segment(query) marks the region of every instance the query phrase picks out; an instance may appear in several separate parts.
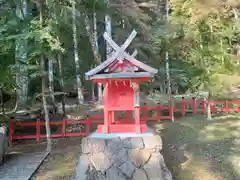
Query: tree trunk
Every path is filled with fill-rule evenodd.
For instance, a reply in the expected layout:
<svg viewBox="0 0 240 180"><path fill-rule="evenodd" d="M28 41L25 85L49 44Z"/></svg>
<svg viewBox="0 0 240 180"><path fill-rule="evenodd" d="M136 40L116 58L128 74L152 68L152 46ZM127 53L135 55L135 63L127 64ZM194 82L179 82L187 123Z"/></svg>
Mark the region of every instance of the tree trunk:
<svg viewBox="0 0 240 180"><path fill-rule="evenodd" d="M96 101L95 90L95 83L92 83L91 96L92 94L92 101L95 102ZM92 65L91 69L95 68L93 67Z"/></svg>
<svg viewBox="0 0 240 180"><path fill-rule="evenodd" d="M170 75L169 60L169 54L166 46L165 56L166 74L167 88L168 100L170 109L170 113L172 114L171 120L174 121L174 115L173 108L174 104L172 96L171 79ZM158 15L158 20L164 19L166 24L168 24L169 8L168 0L164 1L162 0L158 0L157 10L156 11Z"/></svg>
<svg viewBox="0 0 240 180"><path fill-rule="evenodd" d="M77 34L76 17L76 2L73 1L72 4L72 22L73 20L72 24L73 34L74 50L74 55L76 70L77 87L78 93L78 101L79 105L83 103L84 99L83 93L82 84L80 76L80 61L78 53L79 52L78 45Z"/></svg>
<svg viewBox="0 0 240 180"><path fill-rule="evenodd" d="M105 31L111 38L112 36L112 29L111 18L107 13L105 16ZM110 56L112 52L112 48L107 42L106 44L106 53L107 59L111 57ZM109 0L106 0L107 7L109 4Z"/></svg>
<svg viewBox="0 0 240 180"><path fill-rule="evenodd" d="M28 96L28 70L27 65L28 67L27 50L27 40L26 40L21 37L20 37L15 40L16 45L15 53L16 65L16 76L17 92L19 107L26 108L27 104ZM20 4L22 5L18 7L16 9L16 15L22 20L24 20L27 15L27 0L22 0Z"/></svg>
<svg viewBox="0 0 240 180"><path fill-rule="evenodd" d="M93 32L91 29L90 21L87 14L85 12L85 25L87 33L89 37L90 42L92 49L95 60L97 64L101 64L101 57L99 51L98 43L97 28L97 23L96 14L94 11L93 18ZM102 84L99 83L98 86L98 99L101 101L103 99L103 95Z"/></svg>
<svg viewBox="0 0 240 180"><path fill-rule="evenodd" d="M99 64L101 63L101 59L99 51L98 40L97 27L97 23L96 12L94 12L93 17L93 28L94 26L93 30L94 40L95 46L95 50L96 52L94 53L98 53L98 58ZM102 89L103 87L101 83L98 83L98 97L100 101L103 99L103 91Z"/></svg>
<svg viewBox="0 0 240 180"><path fill-rule="evenodd" d="M61 89L61 93L62 91L63 93L61 96L62 111L64 118L66 114L65 103L66 105L65 100L64 85L63 73L62 64L62 56L61 51L57 53L57 58L58 68L59 84ZM57 16L57 8L54 2L54 12L53 16L56 22L57 26L59 26L59 24ZM57 34L57 38L59 41L59 38L60 34Z"/></svg>
<svg viewBox="0 0 240 180"><path fill-rule="evenodd" d="M112 18L108 15L106 15L105 18L105 32L107 32L107 33L111 38L112 34L111 19ZM107 42L106 44L106 51L107 59L111 57L110 56L112 52L112 48Z"/></svg>
<svg viewBox="0 0 240 180"><path fill-rule="evenodd" d="M91 92L92 97L92 101L95 102L96 101L95 90L95 85L96 84L92 83L92 89L91 90L92 94Z"/></svg>
<svg viewBox="0 0 240 180"><path fill-rule="evenodd" d="M42 78L42 100L44 112L45 124L47 140L47 151L50 152L52 148L51 135L50 123L49 114L47 106L46 94L45 94L47 89L46 86L46 81L45 83L46 75L44 57L45 56L41 55L41 68L42 74L41 72Z"/></svg>
<svg viewBox="0 0 240 180"><path fill-rule="evenodd" d="M63 78L62 63L62 55L59 53L58 52L57 58L59 69L59 80L60 78L59 82L61 89L62 92L64 92L64 82ZM65 104L65 95L64 93L61 97L62 107L63 114L64 116L66 115Z"/></svg>
<svg viewBox="0 0 240 180"><path fill-rule="evenodd" d="M52 148L51 133L50 125L49 114L47 106L46 95L46 84L45 79L46 79L45 62L44 56L45 55L41 54L40 59L40 64L42 79L42 100L44 112L45 123L46 133L47 142L47 146L46 150L49 152L51 152ZM42 28L43 26L43 11L41 3L39 7L40 9L40 24Z"/></svg>
<svg viewBox="0 0 240 180"><path fill-rule="evenodd" d="M208 120L212 120L211 107L211 94L209 91L208 97L207 110L207 118Z"/></svg>
<svg viewBox="0 0 240 180"><path fill-rule="evenodd" d="M48 59L48 70L49 86L49 91L52 103L54 107L55 112L57 108L56 106L54 94L54 87L53 80L54 82L53 69L53 59L54 58L50 57Z"/></svg>
<svg viewBox="0 0 240 180"><path fill-rule="evenodd" d="M105 15L105 31L111 38L112 36L112 32L111 17L109 15ZM112 51L112 47L107 43L106 44L106 58L109 59L111 55Z"/></svg>
<svg viewBox="0 0 240 180"><path fill-rule="evenodd" d="M172 94L171 83L169 68L169 60L168 51L165 52L165 58L166 62L165 66L166 64L166 75L167 83L167 87L168 101L170 109L170 113L172 114L171 120L174 121L174 117L173 106L174 105L173 102Z"/></svg>

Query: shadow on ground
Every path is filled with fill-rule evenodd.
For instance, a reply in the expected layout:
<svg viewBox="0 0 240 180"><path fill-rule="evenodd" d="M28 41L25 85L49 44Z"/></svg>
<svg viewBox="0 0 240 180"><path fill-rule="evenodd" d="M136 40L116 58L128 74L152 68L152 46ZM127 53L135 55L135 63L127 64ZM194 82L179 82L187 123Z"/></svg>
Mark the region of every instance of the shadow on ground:
<svg viewBox="0 0 240 180"><path fill-rule="evenodd" d="M180 119L174 123L170 122L165 122L155 125L159 134L163 140L163 153L167 165L172 173L175 180L209 180L218 179L235 180L240 179L240 139L239 141L240 133L240 119L236 116L231 116L217 115L213 121L208 121L203 117L199 116L184 118Z"/></svg>

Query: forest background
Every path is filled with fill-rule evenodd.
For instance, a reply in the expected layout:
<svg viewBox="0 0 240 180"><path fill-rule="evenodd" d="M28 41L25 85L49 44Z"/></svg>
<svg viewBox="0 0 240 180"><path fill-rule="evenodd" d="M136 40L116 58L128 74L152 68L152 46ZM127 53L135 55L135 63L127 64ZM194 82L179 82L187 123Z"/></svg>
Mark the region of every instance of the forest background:
<svg viewBox="0 0 240 180"><path fill-rule="evenodd" d="M206 91L210 97L220 97L229 96L230 90L238 90L239 78L240 35L239 10L240 1L234 0L223 1L215 0L208 1L200 0L114 0L107 1L99 0L0 0L0 7L0 79L2 115L10 115L17 112L31 111L37 104L44 105L46 112L48 105L58 108L59 102L63 108L66 102L66 97L75 96L73 103L82 104L83 102L102 99L102 88L99 84L97 89L90 81L85 80L84 73L107 59L111 54L112 50L103 38L103 33L107 31L118 44L122 44L134 28L139 33L127 51L131 53L137 48L137 59L159 70L154 82L141 87L143 91L150 92L154 89L160 94L179 94Z"/></svg>

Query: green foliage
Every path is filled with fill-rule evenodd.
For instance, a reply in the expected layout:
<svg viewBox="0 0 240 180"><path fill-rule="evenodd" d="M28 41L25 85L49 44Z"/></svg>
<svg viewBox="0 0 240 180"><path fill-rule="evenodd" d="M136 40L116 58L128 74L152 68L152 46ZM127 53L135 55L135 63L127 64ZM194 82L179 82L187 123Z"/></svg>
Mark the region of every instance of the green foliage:
<svg viewBox="0 0 240 180"><path fill-rule="evenodd" d="M90 89L90 83L84 81L84 73L95 65L93 54L85 26L83 13L87 13L92 22L93 11L97 13L98 23L98 37L102 58L104 61L105 53L105 43L102 37L104 30L104 15L109 14L112 18L113 37L119 45L124 41L131 30L136 29L138 33L137 37L128 49L130 54L135 49L139 51L138 58L139 60L160 69L155 81L151 85L145 85L145 89L157 87L164 90L165 82L165 52L168 51L169 57L172 86L180 91L195 91L200 89L210 91L212 94L217 93L223 88L223 82L219 79L219 75L240 73L239 55L236 49L240 39L240 25L239 20L236 16L239 3L234 3L230 1L221 2L216 0L204 1L178 0L170 0L170 14L168 22L160 21L156 21L160 15L153 11L155 8L139 6L138 1L131 0L127 1L118 0L110 1L108 5L102 0L76 0L76 19L79 53L81 61L80 72L84 86ZM60 53L63 57L63 75L66 82L66 86L73 87L75 83L75 67L73 57L72 22L72 0L48 0L47 3L43 1L44 18L42 26L39 21L39 5L32 1L28 1L28 16L23 18L19 9L22 1L11 1L5 0L0 2L0 81L3 85L12 89L16 86L15 73L16 75L16 44L18 39L25 40L28 44L25 50L28 58L27 66L30 83L31 95L40 90L40 70L39 59L42 54L46 57L55 57ZM59 84L58 70L56 61L54 63L55 69L55 87L58 88ZM156 6L158 1L150 1Z"/></svg>
<svg viewBox="0 0 240 180"><path fill-rule="evenodd" d="M236 73L236 65L234 59L236 59L236 54L233 53L234 47L233 42L238 43L235 39L239 39L239 24L233 18L228 2L213 1L202 3L200 1L178 0L170 0L171 8L171 14L168 23L155 28L155 32L151 41L155 48L155 52L160 55L166 51L169 51L169 58L172 63L172 67L176 67L185 69L185 73L175 74L172 71L173 83L178 83L178 86L182 86L182 84L188 84L188 87L194 89L204 89L209 91L213 94L221 91L222 86L218 78L217 74L223 74Z"/></svg>

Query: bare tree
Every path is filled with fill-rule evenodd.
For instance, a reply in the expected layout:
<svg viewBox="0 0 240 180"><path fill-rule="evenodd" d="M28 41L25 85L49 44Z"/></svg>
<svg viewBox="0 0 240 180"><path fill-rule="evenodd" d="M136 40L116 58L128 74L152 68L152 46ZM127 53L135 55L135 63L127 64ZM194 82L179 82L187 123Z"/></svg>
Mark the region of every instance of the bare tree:
<svg viewBox="0 0 240 180"><path fill-rule="evenodd" d="M42 99L44 112L45 124L46 131L47 143L47 149L45 149L49 152L51 152L52 148L51 134L50 123L49 114L47 106L46 93L47 90L46 85L46 78L45 63L45 59L43 54L41 54L40 59L41 72L42 80ZM43 6L40 2L39 4L40 20L40 24L42 28L43 26Z"/></svg>
<svg viewBox="0 0 240 180"><path fill-rule="evenodd" d="M18 37L15 42L16 42L15 54L16 64L16 83L18 87L17 88L18 103L20 107L26 107L28 98L28 71L27 64L28 66L27 51L27 40L22 38L23 37ZM16 15L17 15L19 19L23 20L26 18L27 14L27 8L28 8L27 4L27 0L21 0L16 3L17 7L16 8Z"/></svg>
<svg viewBox="0 0 240 180"><path fill-rule="evenodd" d="M76 16L76 2L73 0L72 1L72 24L73 34L74 50L74 55L76 70L77 89L78 91L78 103L81 104L82 104L84 100L82 84L80 76L80 71L79 73L80 65L80 60L78 52L79 52L78 46L77 33Z"/></svg>
<svg viewBox="0 0 240 180"><path fill-rule="evenodd" d="M112 36L111 20L111 17L108 15L105 15L105 30L110 37ZM106 44L106 48L107 60L109 58L112 52L112 48L107 42Z"/></svg>
<svg viewBox="0 0 240 180"><path fill-rule="evenodd" d="M101 57L99 51L98 41L97 28L97 23L96 12L94 12L93 15L93 30L91 30L91 23L89 18L87 14L85 13L84 12L85 24L86 30L89 38L93 53L94 57L95 60L97 64L100 64L101 62ZM98 96L99 100L102 100L103 96L102 88L102 84L99 83L98 86Z"/></svg>
<svg viewBox="0 0 240 180"><path fill-rule="evenodd" d="M49 57L48 60L48 70L49 86L49 91L51 99L52 102L55 109L56 109L56 106L54 94L54 83L53 68L53 57Z"/></svg>
<svg viewBox="0 0 240 180"><path fill-rule="evenodd" d="M62 92L64 92L64 82L63 78L62 63L62 56L59 52L57 55L58 66L59 74L59 82L61 89ZM63 114L65 117L66 112L65 107L65 95L64 93L61 97L62 107Z"/></svg>
<svg viewBox="0 0 240 180"><path fill-rule="evenodd" d="M174 121L173 108L174 104L173 103L172 91L171 80L170 74L169 61L169 53L167 49L165 52L165 63L166 73L167 89L168 99L170 110L171 115L172 113L172 121ZM159 16L158 20L161 20L161 18L164 18L164 15L161 14L165 14L165 19L166 24L168 23L169 11L169 0L162 1L164 0L159 0L158 3L157 8L160 12L159 11L160 18ZM164 6L165 4L165 8L163 8Z"/></svg>
<svg viewBox="0 0 240 180"><path fill-rule="evenodd" d="M99 64L101 63L101 59L99 51L98 41L97 26L97 20L96 13L94 10L93 17L93 34L95 46L94 51L97 51L94 53L95 55L96 62L97 60ZM103 88L101 83L99 83L98 86L98 96L99 100L102 100L103 98L103 93L102 88ZM98 54L98 55L95 54L99 53ZM96 59L97 58L99 59Z"/></svg>

